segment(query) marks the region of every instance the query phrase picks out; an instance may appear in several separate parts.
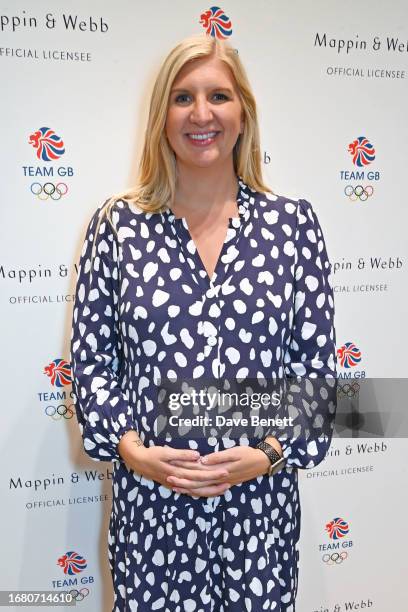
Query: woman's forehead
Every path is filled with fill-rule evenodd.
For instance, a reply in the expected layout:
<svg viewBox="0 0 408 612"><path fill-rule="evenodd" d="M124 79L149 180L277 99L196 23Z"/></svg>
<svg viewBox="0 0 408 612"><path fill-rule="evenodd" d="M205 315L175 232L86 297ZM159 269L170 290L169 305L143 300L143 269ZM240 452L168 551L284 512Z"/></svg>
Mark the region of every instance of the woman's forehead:
<svg viewBox="0 0 408 612"><path fill-rule="evenodd" d="M192 60L186 63L179 71L173 83L173 86L186 83L205 79L206 80L216 80L217 82L215 86L219 85L218 81L228 82L233 85L235 84L235 80L229 67L221 60L217 57L211 57L207 58L201 58Z"/></svg>

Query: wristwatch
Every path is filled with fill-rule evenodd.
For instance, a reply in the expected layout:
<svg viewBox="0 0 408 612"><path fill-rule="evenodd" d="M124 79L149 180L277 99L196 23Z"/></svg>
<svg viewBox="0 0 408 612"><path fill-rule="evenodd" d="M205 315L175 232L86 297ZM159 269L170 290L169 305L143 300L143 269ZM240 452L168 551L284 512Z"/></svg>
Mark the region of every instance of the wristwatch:
<svg viewBox="0 0 408 612"><path fill-rule="evenodd" d="M271 464L267 472L268 476L272 476L279 471L284 467L286 463L286 459L278 453L278 451L271 445L264 441L260 441L256 446L256 448L260 449L267 455L271 462Z"/></svg>

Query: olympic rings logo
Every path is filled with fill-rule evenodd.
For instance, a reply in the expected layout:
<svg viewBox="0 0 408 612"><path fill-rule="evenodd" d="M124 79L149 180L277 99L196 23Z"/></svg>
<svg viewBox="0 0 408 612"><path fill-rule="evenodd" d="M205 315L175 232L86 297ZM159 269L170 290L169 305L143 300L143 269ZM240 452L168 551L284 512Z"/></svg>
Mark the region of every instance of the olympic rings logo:
<svg viewBox="0 0 408 612"><path fill-rule="evenodd" d="M70 595L71 595L73 600L74 599L77 603L77 601L82 601L89 593L90 592L88 588L84 587L79 590L75 589L65 592Z"/></svg>
<svg viewBox="0 0 408 612"><path fill-rule="evenodd" d="M30 189L33 194L37 196L37 198L44 201L50 198L54 200L58 200L68 192L68 186L64 183L59 183L56 185L50 182L46 182L43 186L39 183L32 183Z"/></svg>
<svg viewBox="0 0 408 612"><path fill-rule="evenodd" d="M351 398L353 398L359 395L360 386L358 382L354 381L351 385L350 383L346 383L342 385L338 385L337 390L337 396L340 398L346 397Z"/></svg>
<svg viewBox="0 0 408 612"><path fill-rule="evenodd" d="M351 185L347 185L344 190L345 195L348 196L351 201L357 201L355 200L365 201L374 194L374 188L370 185L368 185L364 188L361 184L354 187Z"/></svg>
<svg viewBox="0 0 408 612"><path fill-rule="evenodd" d="M344 551L340 553L335 552L330 555L325 553L322 557L323 562L324 562L329 565L341 564L346 558L347 560L348 555L346 551Z"/></svg>
<svg viewBox="0 0 408 612"><path fill-rule="evenodd" d="M61 404L55 407L55 406L50 405L45 408L45 414L50 417L54 420L57 421L63 418L67 420L72 418L74 415L74 404L70 404L69 406L65 406L65 404Z"/></svg>

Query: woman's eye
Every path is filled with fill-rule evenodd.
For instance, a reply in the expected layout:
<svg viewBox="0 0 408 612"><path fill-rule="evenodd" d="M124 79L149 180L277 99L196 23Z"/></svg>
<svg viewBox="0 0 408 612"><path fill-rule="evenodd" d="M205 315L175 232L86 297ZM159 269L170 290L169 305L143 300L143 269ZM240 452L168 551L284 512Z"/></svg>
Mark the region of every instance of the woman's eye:
<svg viewBox="0 0 408 612"><path fill-rule="evenodd" d="M182 103L186 102L188 98L190 98L189 94L179 94L175 99L176 104L177 103ZM221 93L215 93L213 97L219 100L227 100L228 98L225 94Z"/></svg>
<svg viewBox="0 0 408 612"><path fill-rule="evenodd" d="M184 99L189 96L186 94L181 94L177 96L175 100L177 102L181 102L185 101Z"/></svg>
<svg viewBox="0 0 408 612"><path fill-rule="evenodd" d="M217 93L213 95L217 96L221 96L221 98L225 100L229 98L224 94L222 93Z"/></svg>

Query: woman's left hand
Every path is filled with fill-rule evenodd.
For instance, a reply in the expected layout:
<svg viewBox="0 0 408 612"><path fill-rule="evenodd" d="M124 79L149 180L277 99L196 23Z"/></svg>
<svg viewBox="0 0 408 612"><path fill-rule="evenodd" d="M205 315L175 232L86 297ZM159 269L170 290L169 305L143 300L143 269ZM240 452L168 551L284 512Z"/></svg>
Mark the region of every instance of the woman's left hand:
<svg viewBox="0 0 408 612"><path fill-rule="evenodd" d="M197 480L194 479L194 472L199 469L206 470L210 477L212 471L222 468L228 473L228 477L215 481L221 484L228 483L228 486L239 484L245 481L253 479L266 473L270 465L270 461L263 451L249 446L236 446L232 448L212 453L204 457L200 457L197 461L180 461L172 460L171 464L192 470L192 479L172 477L167 478L169 485L177 492L200 497L209 497L202 494L202 487L197 487Z"/></svg>

